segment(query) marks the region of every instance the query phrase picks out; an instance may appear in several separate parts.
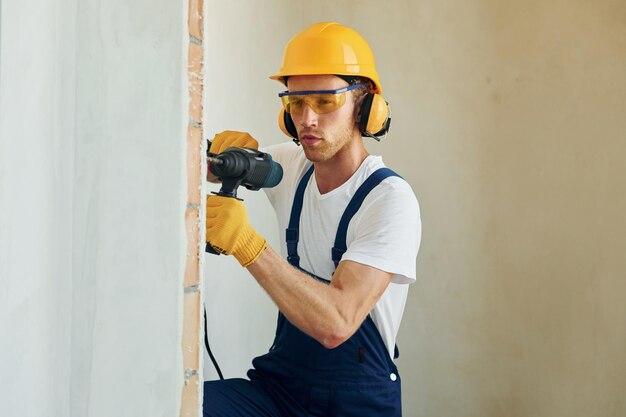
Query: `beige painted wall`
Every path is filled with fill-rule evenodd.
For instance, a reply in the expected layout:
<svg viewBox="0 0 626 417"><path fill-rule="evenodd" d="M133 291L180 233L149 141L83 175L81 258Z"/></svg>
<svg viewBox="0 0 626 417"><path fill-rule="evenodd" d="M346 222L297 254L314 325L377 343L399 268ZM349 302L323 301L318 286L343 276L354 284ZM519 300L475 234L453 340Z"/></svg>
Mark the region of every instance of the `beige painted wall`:
<svg viewBox="0 0 626 417"><path fill-rule="evenodd" d="M412 287L399 338L405 414L409 417L549 417L626 416L626 262L621 255L626 245L626 199L624 188L626 173L626 3L622 1L547 0L522 2L475 0L437 1L360 1L272 2L272 12L253 1L240 1L206 8L216 14L212 31L229 43L213 43L214 75L225 85L243 83L238 99L227 93L215 96L214 128L250 129L264 144L284 140L275 125L278 87L265 77L278 67L283 45L296 30L318 20L336 20L358 29L370 42L377 57L386 99L393 105L393 129L386 143L368 146L410 181L422 205L423 241L418 263L418 282ZM270 337L259 323L268 320L273 329L274 311L262 292L234 264L226 268L212 260L207 265L245 288L239 308L231 307L236 298L223 280L208 271L210 308L217 317L221 302L237 314L212 319L216 348L225 356L233 377L248 367L251 351L266 349ZM249 204L259 207L252 220L263 229L268 207L254 196ZM239 346L246 335L239 329L255 328L245 347ZM238 63L230 69L221 68L229 62Z"/></svg>
<svg viewBox="0 0 626 417"><path fill-rule="evenodd" d="M459 1L408 6L409 2L394 2L399 7L378 20L389 32L376 41L396 115L394 135L411 135L410 140L384 148L385 159L408 177L421 201L424 232L418 272L420 280L411 293L400 338L407 416L626 416L626 302L626 263L621 255L626 246L625 187L626 169L626 2L547 1L517 2Z"/></svg>

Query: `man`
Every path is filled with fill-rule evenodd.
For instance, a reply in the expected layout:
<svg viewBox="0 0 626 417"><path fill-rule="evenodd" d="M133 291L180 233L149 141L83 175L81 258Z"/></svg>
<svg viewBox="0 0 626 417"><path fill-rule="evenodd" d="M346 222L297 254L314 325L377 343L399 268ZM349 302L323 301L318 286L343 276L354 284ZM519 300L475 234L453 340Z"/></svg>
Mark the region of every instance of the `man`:
<svg viewBox="0 0 626 417"><path fill-rule="evenodd" d="M377 416L401 416L400 378L393 360L397 355L395 340L410 283L415 280L415 261L421 233L418 204L409 184L385 167L380 157L369 155L364 146L362 136L379 137L389 128L388 111L369 46L356 31L336 23L318 23L297 34L286 47L281 72L271 77L284 83L289 90L280 94L283 105L280 117L281 128L301 146L286 143L265 149L284 169L283 182L266 192L277 213L279 225L286 232L281 241L287 261L277 254L249 224L243 203L233 198L214 196L207 197L207 242L222 253L231 254L247 269L280 309L275 341L268 353L253 360L253 368L247 373L250 380L238 379L204 382L204 416ZM249 134L228 131L217 135L211 146L211 152L218 153L231 146L259 147Z"/></svg>

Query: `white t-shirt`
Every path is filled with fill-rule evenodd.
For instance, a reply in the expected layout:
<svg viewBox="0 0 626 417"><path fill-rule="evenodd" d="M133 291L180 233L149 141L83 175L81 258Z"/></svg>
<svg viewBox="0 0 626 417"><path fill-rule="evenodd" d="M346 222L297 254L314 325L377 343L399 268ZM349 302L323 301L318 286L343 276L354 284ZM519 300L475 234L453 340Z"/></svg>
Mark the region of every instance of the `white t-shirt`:
<svg viewBox="0 0 626 417"><path fill-rule="evenodd" d="M348 226L346 239L347 249L342 258L374 267L393 274L392 281L376 304L370 314L392 358L394 351L396 337L405 305L409 284L415 281L416 259L421 236L421 226L418 202L411 188L405 180L397 177L388 177L370 192ZM305 191L301 216L298 249L301 268L324 279L331 280L335 268L331 254L340 219L346 207L359 186L375 171L384 165L381 157L369 155L351 178L339 187L325 194L320 194L313 172ZM301 148L292 143L285 143L262 149L283 166L283 178L280 184L274 188L264 189L276 212L280 233L282 256L287 257L285 233L289 220L296 188L301 178L311 165Z"/></svg>

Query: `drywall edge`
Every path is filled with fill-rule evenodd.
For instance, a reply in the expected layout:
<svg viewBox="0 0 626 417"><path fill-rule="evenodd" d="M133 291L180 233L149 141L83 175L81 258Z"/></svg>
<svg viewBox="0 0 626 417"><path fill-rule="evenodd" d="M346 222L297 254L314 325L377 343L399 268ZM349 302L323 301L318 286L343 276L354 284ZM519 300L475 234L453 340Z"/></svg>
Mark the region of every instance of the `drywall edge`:
<svg viewBox="0 0 626 417"><path fill-rule="evenodd" d="M188 47L187 51L189 104L187 113L189 117L186 139L187 193L187 204L185 212L187 247L183 285L184 289L182 340L184 383L182 393L180 417L196 417L200 414L202 401L200 332L202 301L202 290L200 273L201 245L200 215L202 211L202 168L201 159L203 143L202 117L203 71L203 47L202 42L203 0L188 0Z"/></svg>

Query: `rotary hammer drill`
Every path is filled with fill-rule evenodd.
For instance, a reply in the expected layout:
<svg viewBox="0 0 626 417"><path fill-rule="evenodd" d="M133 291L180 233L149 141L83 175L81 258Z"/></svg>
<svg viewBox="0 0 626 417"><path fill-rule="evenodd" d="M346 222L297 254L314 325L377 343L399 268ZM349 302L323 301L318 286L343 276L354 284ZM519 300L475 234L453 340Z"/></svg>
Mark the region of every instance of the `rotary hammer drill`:
<svg viewBox="0 0 626 417"><path fill-rule="evenodd" d="M222 183L221 189L215 194L233 198L237 198L237 187L242 186L250 190L258 190L261 188L270 188L276 186L282 180L283 172L282 167L279 163L275 162L269 154L250 148L231 147L219 154L214 154L207 151L208 168L211 173L218 177ZM205 251L211 253L218 253L207 243Z"/></svg>

